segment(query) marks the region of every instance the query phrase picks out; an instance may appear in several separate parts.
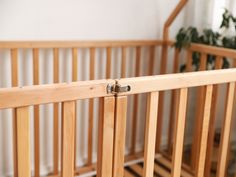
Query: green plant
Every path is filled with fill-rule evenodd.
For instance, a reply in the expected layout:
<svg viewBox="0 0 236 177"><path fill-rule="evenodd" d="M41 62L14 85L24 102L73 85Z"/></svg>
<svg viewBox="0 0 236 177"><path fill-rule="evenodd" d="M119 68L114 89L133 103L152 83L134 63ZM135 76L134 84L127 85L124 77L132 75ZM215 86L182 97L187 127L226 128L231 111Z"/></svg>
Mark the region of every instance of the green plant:
<svg viewBox="0 0 236 177"><path fill-rule="evenodd" d="M200 33L196 27L181 28L176 36L176 40L175 47L179 49L180 50L184 48L189 48L191 44L191 43L195 43L208 45L227 48L234 49L236 49L236 17L232 16L234 15L226 9L223 15L223 19L220 27L221 31L222 32L218 32L211 30L213 29L205 29ZM198 70L200 65L200 53L194 52L193 51L192 58L192 64L195 68L195 70ZM215 67L215 61L216 57L212 55L207 55L207 63L208 69L214 69ZM223 58L223 61L222 68L229 68L230 66L229 62L228 62L227 58ZM228 35L227 32L233 25L234 29L234 35ZM186 69L186 65L185 64L180 67L181 72L182 72Z"/></svg>

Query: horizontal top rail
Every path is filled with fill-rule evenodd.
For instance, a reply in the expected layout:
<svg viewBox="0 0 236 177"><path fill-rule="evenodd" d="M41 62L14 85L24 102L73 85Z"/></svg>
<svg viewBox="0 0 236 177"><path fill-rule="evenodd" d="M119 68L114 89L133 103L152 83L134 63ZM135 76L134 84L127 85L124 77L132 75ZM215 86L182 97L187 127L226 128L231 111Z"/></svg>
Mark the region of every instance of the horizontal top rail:
<svg viewBox="0 0 236 177"><path fill-rule="evenodd" d="M174 74L170 74L155 76L151 76L135 78L120 79L118 82L121 86L124 85L128 85L132 88L130 92L119 93L119 95L127 95L143 93L151 92L156 91L161 91L177 89L183 88L187 88L201 86L215 84L220 84L232 82L236 82L236 69L225 69L223 70L206 71L196 72L184 73Z"/></svg>
<svg viewBox="0 0 236 177"><path fill-rule="evenodd" d="M212 46L201 44L192 43L190 47L190 50L194 52L204 53L207 54L223 57L228 57L234 59L236 59L236 50L234 49L225 48L221 47ZM167 45L172 46L174 46L175 42L176 41L173 41L169 40L168 42L167 40Z"/></svg>
<svg viewBox="0 0 236 177"><path fill-rule="evenodd" d="M236 58L236 50L232 49L225 48L221 47L217 47L211 46L200 44L191 44L190 50L195 51L193 52L198 52L208 54L219 56L232 58Z"/></svg>
<svg viewBox="0 0 236 177"><path fill-rule="evenodd" d="M114 93L107 93L107 86L109 85L120 84L121 86L130 85L131 91L122 93L118 93L118 95L127 95L157 91L170 90L174 89L194 87L207 85L214 84L220 84L232 82L236 82L236 69L227 69L225 70L205 71L199 72L185 73L143 77L131 78L116 80L108 80L86 81L82 81L70 83L44 85L36 86L29 86L18 88L6 88L0 89L0 109L19 107L33 105L52 103L92 98L103 97L114 95Z"/></svg>
<svg viewBox="0 0 236 177"><path fill-rule="evenodd" d="M22 87L6 88L0 89L0 109L3 109L35 105L61 102L92 98L104 97L112 95L107 93L107 84L115 84L114 80L95 80L93 81L82 81L70 83L54 84L45 85L31 86Z"/></svg>
<svg viewBox="0 0 236 177"><path fill-rule="evenodd" d="M0 48L10 49L13 48L88 48L95 47L99 48L110 47L125 47L144 46L160 46L164 43L163 42L162 40L113 40L107 41L0 41Z"/></svg>

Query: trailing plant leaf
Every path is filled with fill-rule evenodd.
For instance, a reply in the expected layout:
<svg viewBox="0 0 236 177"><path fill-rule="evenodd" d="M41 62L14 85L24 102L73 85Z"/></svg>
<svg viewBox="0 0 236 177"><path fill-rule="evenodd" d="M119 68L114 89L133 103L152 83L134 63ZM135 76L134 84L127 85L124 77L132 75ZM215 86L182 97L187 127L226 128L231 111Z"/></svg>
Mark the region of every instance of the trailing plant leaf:
<svg viewBox="0 0 236 177"><path fill-rule="evenodd" d="M233 25L234 25L235 32L234 30L235 36L225 36L221 33L214 31L211 29L205 29L200 33L196 27L181 28L177 34L176 36L176 40L175 47L179 49L179 50L184 49L186 49L190 47L191 43L195 43L221 47L233 49L236 49L236 17L233 16L231 12L226 9L222 16L222 22L220 28L223 29L223 28L227 30L228 29ZM193 68L194 66L196 70L199 70L200 64L200 54L196 52L193 52L192 57L192 62ZM207 55L207 63L208 69L213 69L215 68L215 64L216 56L211 55ZM223 60L222 68L229 68L230 64L226 57ZM180 67L180 71L182 72L186 70L186 64L184 64Z"/></svg>
<svg viewBox="0 0 236 177"><path fill-rule="evenodd" d="M190 27L186 29L185 28L181 28L178 33L176 37L176 40L175 47L181 50L183 48L187 48L191 46L189 45L193 42L197 43L199 38L199 34L197 30L198 29L194 27Z"/></svg>

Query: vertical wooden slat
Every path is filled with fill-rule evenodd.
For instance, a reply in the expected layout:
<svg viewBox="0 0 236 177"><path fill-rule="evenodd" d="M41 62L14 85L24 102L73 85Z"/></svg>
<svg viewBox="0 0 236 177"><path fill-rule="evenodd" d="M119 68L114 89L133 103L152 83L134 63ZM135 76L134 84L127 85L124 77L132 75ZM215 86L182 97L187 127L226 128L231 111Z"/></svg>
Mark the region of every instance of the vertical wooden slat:
<svg viewBox="0 0 236 177"><path fill-rule="evenodd" d="M113 159L113 177L123 177L124 175L124 166L125 148L126 122L127 104L127 97L123 96L116 98L116 105L115 120L115 124L114 143L114 154Z"/></svg>
<svg viewBox="0 0 236 177"><path fill-rule="evenodd" d="M127 49L124 47L122 47L122 61L121 74L121 78L125 78L126 76L126 57L127 53L126 55Z"/></svg>
<svg viewBox="0 0 236 177"><path fill-rule="evenodd" d="M12 87L17 87L18 85L18 49L11 49L11 66L12 74L11 72L12 76L11 76L12 78Z"/></svg>
<svg viewBox="0 0 236 177"><path fill-rule="evenodd" d="M134 95L133 109L132 130L132 134L131 138L132 136L131 143L131 154L134 154L135 152L136 146L137 130L137 123L138 111L139 101L139 97L138 95ZM136 62L135 73L135 77L138 77L140 75L140 71L141 55L141 47L137 47L136 50Z"/></svg>
<svg viewBox="0 0 236 177"><path fill-rule="evenodd" d="M144 159L144 169L143 176L146 177L153 177L154 166L155 154L155 146L157 121L157 116L158 102L159 92L151 92L153 93L149 93L148 97L147 114L146 121L145 136L145 140Z"/></svg>
<svg viewBox="0 0 236 177"><path fill-rule="evenodd" d="M177 112L177 110L176 112L178 105L177 98L177 94L178 94L177 90L173 90L172 92L171 99L171 106L170 111L171 109L170 118L168 132L168 152L171 153L172 147L173 143L172 145L173 137L173 132L175 119ZM179 69L179 60L180 50L176 48L175 49L174 58L173 73L178 73Z"/></svg>
<svg viewBox="0 0 236 177"><path fill-rule="evenodd" d="M74 154L75 148L74 150L75 144L74 146L75 134L75 101L67 101L69 102L64 102L62 105L62 150L62 164L61 162L62 177L74 177Z"/></svg>
<svg viewBox="0 0 236 177"><path fill-rule="evenodd" d="M88 158L87 165L91 165L92 163L92 158L93 142L93 129L94 119L93 121L94 117L94 101L95 100L91 99L89 101L89 118L88 135ZM90 48L90 80L94 80L95 74L94 75L95 71L95 48Z"/></svg>
<svg viewBox="0 0 236 177"><path fill-rule="evenodd" d="M11 49L11 77L12 87L17 87L18 85L18 50L16 49ZM16 129L17 125L16 116L16 112L14 108L13 111L13 154L14 160L13 158L14 164L14 177L18 177L18 173L17 156L17 134Z"/></svg>
<svg viewBox="0 0 236 177"><path fill-rule="evenodd" d="M149 53L150 53L149 62L149 73L148 73L150 76L154 74L154 69L155 55L155 46L151 46L149 50L150 50Z"/></svg>
<svg viewBox="0 0 236 177"><path fill-rule="evenodd" d="M205 99L203 115L203 119L201 132L199 132L200 136L200 147L198 159L197 166L196 176L199 177L203 177L204 175L204 171L206 156L207 144L208 134L210 119L211 109L211 105L213 89L213 85L208 85L206 89Z"/></svg>
<svg viewBox="0 0 236 177"><path fill-rule="evenodd" d="M78 70L77 65L78 67L78 52L77 48L72 48L72 81L74 82L78 80Z"/></svg>
<svg viewBox="0 0 236 177"><path fill-rule="evenodd" d="M29 177L31 176L30 159L30 124L29 107L23 107L21 108L17 108L16 111L16 116L17 126L16 130L17 136L17 151L18 169L18 177Z"/></svg>
<svg viewBox="0 0 236 177"><path fill-rule="evenodd" d="M165 96L164 92L160 92L159 95L158 113L158 123L157 127L156 142L156 151L160 151L160 147L162 134L163 120L164 103L164 96ZM160 74L166 74L167 67L168 53L168 45L165 43L164 43L162 47L161 59L160 70ZM169 40L168 39L168 30L167 30L164 35L164 40ZM163 41L165 42L167 41Z"/></svg>
<svg viewBox="0 0 236 177"><path fill-rule="evenodd" d="M204 104L205 94L204 96L205 91L205 87L201 87L197 88L197 95L196 108L196 112L194 128L194 140L192 146L192 150L191 155L192 153L191 160L191 165L193 169L196 169L197 161L198 160L197 158L199 155L199 151L200 139L199 132L201 129L203 118L203 114ZM199 70L202 71L206 70L207 60L207 54L203 53L205 54L201 54L200 62L200 66Z"/></svg>
<svg viewBox="0 0 236 177"><path fill-rule="evenodd" d="M60 104L56 103L54 105L54 112L53 119L54 117L53 124L53 174L58 174L58 170L59 154L59 111L59 105ZM54 50L53 48L53 81L54 83L58 83L59 81L59 51L56 47Z"/></svg>
<svg viewBox="0 0 236 177"><path fill-rule="evenodd" d="M220 144L219 157L217 168L217 175L215 176L220 177L225 176L226 170L227 156L230 139L230 132L232 124L232 117L234 101L235 87L235 83L230 83L228 87L228 92L227 99L225 116L221 136Z"/></svg>
<svg viewBox="0 0 236 177"><path fill-rule="evenodd" d="M95 48L90 48L90 80L94 80L95 76Z"/></svg>
<svg viewBox="0 0 236 177"><path fill-rule="evenodd" d="M98 148L98 152L97 171L97 176L100 177L112 177L113 156L113 149L114 129L114 123L115 103L115 98L113 97L105 97L103 100L103 115L104 116L100 117L99 124L98 137L99 137Z"/></svg>
<svg viewBox="0 0 236 177"><path fill-rule="evenodd" d="M35 105L34 108L34 172L35 177L39 177L40 175L40 126L39 109L39 105ZM33 48L33 83L34 85L38 85L39 83L39 50L35 48L34 50Z"/></svg>
<svg viewBox="0 0 236 177"><path fill-rule="evenodd" d="M218 95L219 87L218 85L214 85L213 88L212 104L211 108L210 123L210 124L208 136L207 154L209 156L206 159L205 165L205 169L204 176L206 177L210 177L211 169L212 158L212 154L214 142L215 129L216 119L216 113L217 107ZM221 56L220 58L219 55L216 59L215 69L221 69L223 60Z"/></svg>
<svg viewBox="0 0 236 177"><path fill-rule="evenodd" d="M111 77L111 60L112 52L111 47L107 47L106 52L107 63L106 64L106 79L110 79Z"/></svg>
<svg viewBox="0 0 236 177"><path fill-rule="evenodd" d="M78 79L78 49L76 48L72 48L72 82L76 82ZM73 141L75 141L74 145L75 143L74 160L74 167L76 170L76 138L77 122L77 114L75 110L75 140Z"/></svg>
<svg viewBox="0 0 236 177"><path fill-rule="evenodd" d="M181 172L182 158L183 150L184 134L185 130L186 114L187 101L188 89L186 88L182 88L180 91L180 96L178 112L178 116L176 120L175 126L174 137L174 143L173 150L172 165L171 176L174 177L180 177Z"/></svg>
<svg viewBox="0 0 236 177"><path fill-rule="evenodd" d="M165 42L165 44L163 44L162 48L161 59L160 70L160 74L165 74L166 73L167 65L168 51L168 46Z"/></svg>

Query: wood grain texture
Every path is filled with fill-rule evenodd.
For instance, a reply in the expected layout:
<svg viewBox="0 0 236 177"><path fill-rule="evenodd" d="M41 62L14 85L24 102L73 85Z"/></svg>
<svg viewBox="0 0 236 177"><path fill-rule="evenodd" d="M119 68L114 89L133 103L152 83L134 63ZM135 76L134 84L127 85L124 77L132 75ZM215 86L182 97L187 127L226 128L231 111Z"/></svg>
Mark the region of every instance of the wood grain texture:
<svg viewBox="0 0 236 177"><path fill-rule="evenodd" d="M61 163L62 177L74 177L74 158L75 144L74 146L75 140L75 104L76 106L75 101L70 101L62 103L62 110L63 108L62 115L62 161Z"/></svg>
<svg viewBox="0 0 236 177"><path fill-rule="evenodd" d="M106 52L106 61L107 59L106 64L106 79L110 79L111 77L111 62L112 52L112 48L111 47L107 47Z"/></svg>
<svg viewBox="0 0 236 177"><path fill-rule="evenodd" d="M35 105L37 106L34 106L34 173L35 177L39 177L40 175L40 126L39 109L39 105ZM39 85L39 50L37 49L33 49L33 84L35 85Z"/></svg>
<svg viewBox="0 0 236 177"><path fill-rule="evenodd" d="M72 48L72 81L74 82L78 80L78 49L76 48Z"/></svg>
<svg viewBox="0 0 236 177"><path fill-rule="evenodd" d="M98 153L97 172L97 176L100 177L110 177L114 174L112 173L113 167L113 153L114 133L114 125L115 103L115 98L113 97L105 97L103 101L103 107L104 109L103 114L104 112L103 117L100 117L99 124L98 137L99 135L98 144Z"/></svg>
<svg viewBox="0 0 236 177"><path fill-rule="evenodd" d="M89 108L88 113L89 117L88 122L88 155L87 165L91 165L92 164L92 160L93 142L93 135L94 119L94 99L90 99L89 102ZM90 77L89 75L90 80L94 80L95 78L95 48L90 48Z"/></svg>
<svg viewBox="0 0 236 177"><path fill-rule="evenodd" d="M200 87L198 88L197 89L197 96L196 107L196 111L194 127L194 135L193 139L194 139L192 146L191 159L191 165L194 170L196 170L197 166L198 156L199 156L200 140L199 132L201 131L202 127L203 118L203 114L205 98L205 87ZM200 58L200 65L199 70L202 71L206 70L207 64L207 55L203 53Z"/></svg>
<svg viewBox="0 0 236 177"><path fill-rule="evenodd" d="M229 58L233 58L235 61L235 57L236 51L233 49L228 49L221 47L215 47L207 45L197 44L191 44L190 49L191 50L196 52L203 53L216 56L224 57Z"/></svg>
<svg viewBox="0 0 236 177"><path fill-rule="evenodd" d="M72 48L72 82L76 82L78 79L78 49L76 48ZM74 145L75 143L74 159L74 167L76 170L76 150L77 140L76 142L77 136L76 137L77 131L77 109L75 112L75 140L73 141L75 141ZM76 108L77 103L75 106Z"/></svg>
<svg viewBox="0 0 236 177"><path fill-rule="evenodd" d="M148 97L147 114L146 119L145 138L144 158L144 167L143 176L146 177L153 177L154 166L155 154L155 143L156 137L157 119L159 93L157 92L151 92L153 93L149 93Z"/></svg>
<svg viewBox="0 0 236 177"><path fill-rule="evenodd" d="M16 116L16 111L17 110L13 109L13 163L14 173L14 177L18 177L18 168L17 151L17 134L16 129L17 125ZM12 87L17 87L18 85L18 50L16 49L11 49L11 83Z"/></svg>
<svg viewBox="0 0 236 177"><path fill-rule="evenodd" d="M117 97L116 100L116 104L115 121L115 125L114 142L114 146L113 165L113 177L123 177L124 175L124 167L125 149L125 143L126 127L126 123L127 105L127 97Z"/></svg>
<svg viewBox="0 0 236 177"><path fill-rule="evenodd" d="M125 78L126 76L126 64L127 60L126 62L127 52L127 48L123 47L122 48L122 59L121 74L121 78Z"/></svg>
<svg viewBox="0 0 236 177"><path fill-rule="evenodd" d="M154 74L154 69L155 55L155 46L151 46L149 49L149 70L148 75L150 76Z"/></svg>
<svg viewBox="0 0 236 177"><path fill-rule="evenodd" d="M90 41L62 41L56 40L58 41L0 41L0 48L5 48L9 49L14 48L93 48L91 47L97 48L116 47L127 47L146 46L153 46L153 45L157 46L161 46L164 42L161 40L112 40L104 41L106 40Z"/></svg>
<svg viewBox="0 0 236 177"><path fill-rule="evenodd" d="M138 116L139 99L139 95L134 95L133 106L132 124L132 131L131 138L132 136L131 143L131 154L134 154L136 150L137 131L137 121L139 114ZM140 72L141 56L141 47L137 47L136 50L136 58L135 73L135 77L136 77L140 76Z"/></svg>
<svg viewBox="0 0 236 177"><path fill-rule="evenodd" d="M184 135L185 130L186 114L187 101L188 89L186 88L182 88L180 91L180 98L179 103L178 116L175 125L174 141L172 163L171 176L174 177L180 177L181 172L182 160L183 149Z"/></svg>
<svg viewBox="0 0 236 177"><path fill-rule="evenodd" d="M53 144L53 174L57 175L59 172L58 168L59 162L59 105L58 103L54 103L53 108ZM54 48L53 51L53 81L54 83L58 83L59 81L59 50L58 48Z"/></svg>
<svg viewBox="0 0 236 177"><path fill-rule="evenodd" d="M234 101L235 87L235 82L231 82L228 86L228 91L226 107L225 115L222 132L221 134L220 147L219 154L219 158L217 166L217 172L216 176L218 177L225 176L226 172L227 155L229 146L230 138L230 134L232 123L232 117Z"/></svg>
<svg viewBox="0 0 236 177"><path fill-rule="evenodd" d="M160 92L159 98L158 111L158 123L157 127L156 142L156 150L157 152L160 151L160 147L162 135L163 121L163 114L164 108L165 94L164 92ZM160 74L166 74L168 58L168 45L164 44L162 47L161 58L160 70ZM166 37L167 36L164 36L164 41Z"/></svg>
<svg viewBox="0 0 236 177"><path fill-rule="evenodd" d="M21 108L17 108L16 111L16 117L17 125L16 129L17 137L17 149L18 173L18 177L31 177L30 154L30 123L29 108L27 107L23 107Z"/></svg>
<svg viewBox="0 0 236 177"><path fill-rule="evenodd" d="M202 127L200 133L200 143L199 155L197 161L197 166L196 175L197 177L201 177L204 176L204 172L206 156L207 156L208 159L208 154L206 154L208 138L209 128L210 118L211 110L211 106L213 89L213 85L210 85L206 87L205 99L204 104L203 116L202 123Z"/></svg>
<svg viewBox="0 0 236 177"><path fill-rule="evenodd" d="M168 151L171 155L172 152L173 140L173 131L174 127L175 117L177 117L177 112L178 104L177 97L178 92L175 90L174 89L171 93L171 106L170 111L171 109L170 115L170 119L168 129ZM176 48L175 49L174 58L173 73L178 73L179 71L179 60L180 50Z"/></svg>
<svg viewBox="0 0 236 177"><path fill-rule="evenodd" d="M74 100L108 96L113 94L107 94L106 88L108 84L115 84L115 80L98 80L94 81L80 81L72 83L54 84L35 86L28 86L20 88L4 88L0 89L0 109L32 105L51 103L68 101L69 100ZM227 83L236 81L235 74L236 76L236 69L228 69L226 70L208 71L189 73L171 74L159 76L153 76L134 78L130 78L122 79L118 80L120 85L127 85L127 84L131 86L131 91L126 93L119 93L118 96L125 95L130 95L140 93L145 93L149 92L176 89L188 87L190 88L192 87L208 85L213 84L213 85ZM23 97L25 99L19 99ZM148 87L145 86L148 84Z"/></svg>
<svg viewBox="0 0 236 177"><path fill-rule="evenodd" d="M51 103L55 103L62 102L70 100L77 100L82 99L95 98L107 96L111 96L112 94L108 94L106 89L108 84L115 85L115 80L97 80L95 81L81 81L70 83L51 84L47 85L33 86L27 86L19 88L4 88L0 89L0 109L10 108L24 106L43 104Z"/></svg>
<svg viewBox="0 0 236 177"><path fill-rule="evenodd" d="M206 177L210 177L211 171L212 155L214 143L215 128L216 124L216 114L218 103L217 105L218 101L219 93L218 95L219 90L219 86L218 85L214 85L213 88L212 104L211 108L210 123L208 137L207 153L208 157L206 159L205 165L205 169L204 176ZM223 58L218 56L216 59L215 69L221 69L223 61Z"/></svg>
<svg viewBox="0 0 236 177"><path fill-rule="evenodd" d="M131 90L130 92L119 93L119 95L127 95L157 91L170 90L189 87L187 88L189 88L207 85L216 84L220 84L232 82L235 82L236 78L234 77L236 72L236 69L229 69L225 70L205 71L198 72L186 73L172 74L168 74L156 76L151 76L134 78L130 78L122 79L118 80L120 85L130 85L132 89Z"/></svg>

